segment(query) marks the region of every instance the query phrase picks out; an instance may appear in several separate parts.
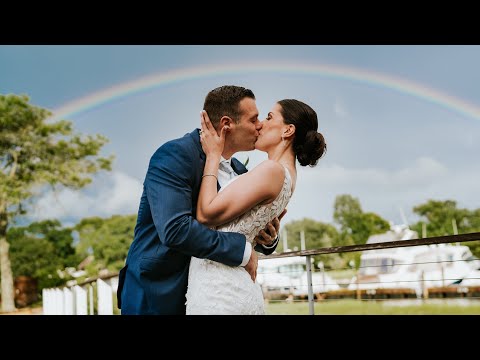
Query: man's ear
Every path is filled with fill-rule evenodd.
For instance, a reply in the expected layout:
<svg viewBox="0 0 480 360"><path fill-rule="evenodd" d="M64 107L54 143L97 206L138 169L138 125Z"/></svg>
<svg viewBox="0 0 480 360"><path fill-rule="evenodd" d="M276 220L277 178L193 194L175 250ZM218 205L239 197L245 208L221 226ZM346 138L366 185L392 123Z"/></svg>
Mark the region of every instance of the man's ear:
<svg viewBox="0 0 480 360"><path fill-rule="evenodd" d="M234 123L232 119L228 116L222 116L219 123L219 129L224 128L222 127L227 126L231 128L231 125Z"/></svg>

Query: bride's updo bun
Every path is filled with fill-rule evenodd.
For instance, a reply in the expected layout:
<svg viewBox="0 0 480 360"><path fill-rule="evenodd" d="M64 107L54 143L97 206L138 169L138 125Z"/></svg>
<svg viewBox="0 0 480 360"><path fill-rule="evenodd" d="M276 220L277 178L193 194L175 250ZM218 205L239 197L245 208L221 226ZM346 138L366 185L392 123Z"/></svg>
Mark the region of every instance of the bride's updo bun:
<svg viewBox="0 0 480 360"><path fill-rule="evenodd" d="M326 144L324 138L322 134L315 131L311 130L306 133L305 137L304 144L298 144L296 149L294 145L294 150L300 165L305 166L315 166L326 150Z"/></svg>
<svg viewBox="0 0 480 360"><path fill-rule="evenodd" d="M316 112L308 105L298 100L292 99L285 99L278 102L281 107L282 115L286 124L293 124L295 127L295 137L293 143L293 149L298 161L301 166L315 166L320 158L326 153L326 143L323 135L317 131L318 127L318 121Z"/></svg>

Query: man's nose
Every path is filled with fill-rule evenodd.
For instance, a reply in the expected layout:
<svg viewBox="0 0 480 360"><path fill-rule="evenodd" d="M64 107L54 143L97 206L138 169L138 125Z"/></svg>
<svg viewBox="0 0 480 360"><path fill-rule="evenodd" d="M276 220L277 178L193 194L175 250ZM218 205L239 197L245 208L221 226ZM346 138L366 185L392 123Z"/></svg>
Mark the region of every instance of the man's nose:
<svg viewBox="0 0 480 360"><path fill-rule="evenodd" d="M256 127L257 130L260 130L263 126L263 122L259 121L258 122L258 123Z"/></svg>

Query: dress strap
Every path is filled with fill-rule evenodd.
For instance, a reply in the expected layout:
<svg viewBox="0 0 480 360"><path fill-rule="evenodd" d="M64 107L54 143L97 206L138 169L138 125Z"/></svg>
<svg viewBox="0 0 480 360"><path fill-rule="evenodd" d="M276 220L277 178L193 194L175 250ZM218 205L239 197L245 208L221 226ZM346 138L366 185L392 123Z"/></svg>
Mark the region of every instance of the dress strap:
<svg viewBox="0 0 480 360"><path fill-rule="evenodd" d="M284 167L286 175L285 176L287 180L287 178L289 179L287 183L287 185L289 181L290 187L290 196L292 195L293 191L293 182L292 177L289 170L286 166L282 164L283 168Z"/></svg>

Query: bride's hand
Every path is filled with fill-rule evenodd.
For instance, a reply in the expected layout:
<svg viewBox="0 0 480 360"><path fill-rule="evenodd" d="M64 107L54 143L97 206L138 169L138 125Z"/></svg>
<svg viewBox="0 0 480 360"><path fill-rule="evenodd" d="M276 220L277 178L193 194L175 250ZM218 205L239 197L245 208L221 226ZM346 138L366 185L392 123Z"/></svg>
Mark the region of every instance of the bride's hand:
<svg viewBox="0 0 480 360"><path fill-rule="evenodd" d="M221 128L220 135L218 135L209 118L205 110L202 110L200 114L201 121L200 140L203 150L207 156L216 156L220 157L223 151L225 142L225 134L229 129L227 125Z"/></svg>

